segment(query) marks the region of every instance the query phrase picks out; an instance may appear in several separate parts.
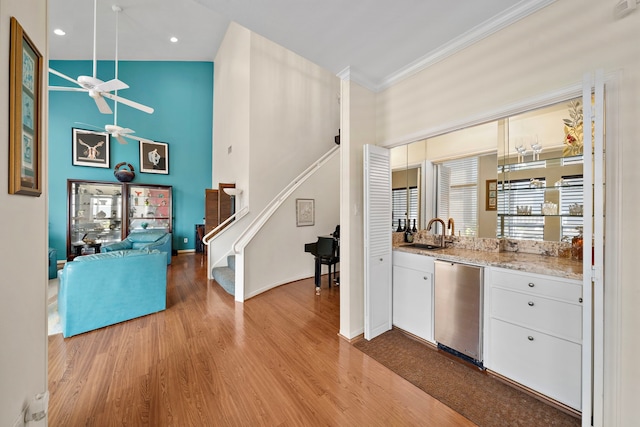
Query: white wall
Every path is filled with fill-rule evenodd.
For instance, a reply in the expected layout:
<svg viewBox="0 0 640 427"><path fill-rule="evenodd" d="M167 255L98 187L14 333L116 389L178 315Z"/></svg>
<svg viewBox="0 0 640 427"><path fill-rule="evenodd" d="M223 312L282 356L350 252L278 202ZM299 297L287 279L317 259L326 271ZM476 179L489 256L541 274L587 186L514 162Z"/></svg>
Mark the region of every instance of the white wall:
<svg viewBox="0 0 640 427"><path fill-rule="evenodd" d="M340 214L341 230L341 283L340 306L340 334L347 338L351 339L364 332L364 296L363 197L363 145L375 143L375 94L354 82L350 81L348 76L344 76L341 85L341 196Z"/></svg>
<svg viewBox="0 0 640 427"><path fill-rule="evenodd" d="M241 188L246 192L243 197L248 197L250 135L248 126L250 103L250 44L251 36L250 31L234 23L231 23L217 53L214 63L214 97L213 150L213 188L218 188L218 183L235 183L237 188Z"/></svg>
<svg viewBox="0 0 640 427"><path fill-rule="evenodd" d="M334 146L334 138L339 128L339 81L336 76L296 54L252 32L251 37L251 52L250 169L250 184L251 195L249 199L252 208L261 208L268 202L295 177Z"/></svg>
<svg viewBox="0 0 640 427"><path fill-rule="evenodd" d="M242 189L242 205L250 207L250 214L243 220L244 224L256 217L272 199L302 172L335 146L334 138L339 128L339 80L335 75L286 49L232 22L227 32L215 61L214 102L214 187L220 182L235 182L237 187ZM244 296L248 297L293 279L313 276L313 258L304 252L304 243L318 240L317 236L332 233L339 220L339 174L336 166L330 164L318 171L318 175L300 189L283 205L246 250L244 262ZM316 225L309 227L295 227L295 197L316 199ZM227 151L228 145L234 145L231 156Z"/></svg>
<svg viewBox="0 0 640 427"><path fill-rule="evenodd" d="M637 331L640 326L640 292L635 265L639 257L640 223L640 204L635 183L640 181L640 145L637 140L640 133L640 42L640 10L619 21L613 18L614 1L588 0L565 0L560 1L405 80L379 94L377 98L377 142L381 145L390 145L424 138L443 128L465 123L517 103L581 83L583 73L598 68L620 75L617 101L609 98L610 106L619 113L609 119L615 126L607 129L609 148L607 156L620 152L620 161L615 170L607 170L609 182L620 179L620 187L607 189L607 194L618 193L621 203L607 206L608 230L618 230L607 235L607 267L618 272L620 280L608 282L606 286L605 331L606 346L605 361L605 426L635 425L637 421L637 404L640 393L640 366L636 360L640 347Z"/></svg>
<svg viewBox="0 0 640 427"><path fill-rule="evenodd" d="M2 268L2 278L0 282L0 388L0 426L11 426L19 416L23 408L33 396L47 390L47 329L46 300L48 274L47 211L47 141L43 141L42 163L43 193L40 197L34 197L8 194L8 162L9 74L9 61L10 17L14 15L43 56L45 71L47 60L47 2L43 0L0 0L0 69L0 88L0 142L0 233L3 243L0 247L0 257ZM42 105L42 136L46 139L46 90Z"/></svg>

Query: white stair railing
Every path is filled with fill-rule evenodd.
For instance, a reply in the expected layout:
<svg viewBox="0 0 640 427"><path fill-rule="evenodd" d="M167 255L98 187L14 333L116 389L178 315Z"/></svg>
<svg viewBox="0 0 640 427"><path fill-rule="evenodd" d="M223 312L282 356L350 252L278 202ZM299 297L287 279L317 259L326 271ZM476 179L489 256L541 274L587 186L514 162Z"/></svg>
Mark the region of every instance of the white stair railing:
<svg viewBox="0 0 640 427"><path fill-rule="evenodd" d="M233 244L232 249L236 256L235 302L244 302L245 296L245 292L244 279L245 275L244 266L244 251L246 247L283 203L287 200L289 196L309 178L313 173L324 165L337 154L340 146L335 146L301 173L294 179L264 208L241 234Z"/></svg>
<svg viewBox="0 0 640 427"><path fill-rule="evenodd" d="M241 234L232 246L234 252L237 254L253 239L258 232L283 203L299 186L303 184L305 180L321 167L335 155L340 147L335 146L301 173L284 188L257 216Z"/></svg>
<svg viewBox="0 0 640 427"><path fill-rule="evenodd" d="M207 274L208 278L212 279L211 273L212 267L220 260L213 260L213 252L211 248L212 243L220 236L224 234L227 230L231 229L231 226L227 227L231 222L240 219L249 213L249 207L246 206L236 212L209 232L203 236L202 243L207 246ZM230 250L227 254L231 252Z"/></svg>

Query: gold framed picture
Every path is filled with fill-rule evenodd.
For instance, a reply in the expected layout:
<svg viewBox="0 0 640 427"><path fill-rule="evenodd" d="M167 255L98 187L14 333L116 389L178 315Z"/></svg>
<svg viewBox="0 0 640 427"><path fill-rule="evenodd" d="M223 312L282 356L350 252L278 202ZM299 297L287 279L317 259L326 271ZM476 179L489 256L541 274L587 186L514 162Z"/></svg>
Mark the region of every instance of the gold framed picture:
<svg viewBox="0 0 640 427"><path fill-rule="evenodd" d="M18 194L38 197L42 194L41 157L41 128L42 78L43 60L41 54L15 18L11 16L10 25L10 83L9 130L10 134L9 143L9 194Z"/></svg>
<svg viewBox="0 0 640 427"><path fill-rule="evenodd" d="M486 180L486 211L493 211L497 210L497 180Z"/></svg>

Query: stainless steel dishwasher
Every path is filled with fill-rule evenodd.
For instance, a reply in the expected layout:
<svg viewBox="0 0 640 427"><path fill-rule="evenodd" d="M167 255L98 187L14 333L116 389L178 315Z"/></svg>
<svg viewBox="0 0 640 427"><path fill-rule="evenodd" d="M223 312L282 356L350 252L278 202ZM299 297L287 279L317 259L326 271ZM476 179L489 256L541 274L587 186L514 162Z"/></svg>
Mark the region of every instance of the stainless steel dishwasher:
<svg viewBox="0 0 640 427"><path fill-rule="evenodd" d="M473 266L446 261L436 260L434 276L435 298L434 317L435 339L439 347L465 356L478 366L482 367L482 325L483 290L482 267Z"/></svg>

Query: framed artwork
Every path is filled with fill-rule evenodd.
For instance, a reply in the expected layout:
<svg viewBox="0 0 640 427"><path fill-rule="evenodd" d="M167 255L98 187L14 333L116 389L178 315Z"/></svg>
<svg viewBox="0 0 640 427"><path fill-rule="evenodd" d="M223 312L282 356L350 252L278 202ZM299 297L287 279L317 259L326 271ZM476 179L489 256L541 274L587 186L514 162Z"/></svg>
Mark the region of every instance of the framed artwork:
<svg viewBox="0 0 640 427"><path fill-rule="evenodd" d="M42 192L41 159L41 128L42 80L43 60L41 54L15 18L11 16L10 25L10 62L9 79L10 83L9 130L9 194L18 194L39 197Z"/></svg>
<svg viewBox="0 0 640 427"><path fill-rule="evenodd" d="M497 180L486 180L486 211L493 211L497 210Z"/></svg>
<svg viewBox="0 0 640 427"><path fill-rule="evenodd" d="M147 141L140 141L139 145L140 151L140 171L144 173L169 174L169 163L168 144L166 143Z"/></svg>
<svg viewBox="0 0 640 427"><path fill-rule="evenodd" d="M305 226L314 226L314 199L296 199L296 224L298 227Z"/></svg>
<svg viewBox="0 0 640 427"><path fill-rule="evenodd" d="M105 132L98 132L75 128L72 128L72 164L75 166L86 166L104 168L110 168L110 142L109 133Z"/></svg>

